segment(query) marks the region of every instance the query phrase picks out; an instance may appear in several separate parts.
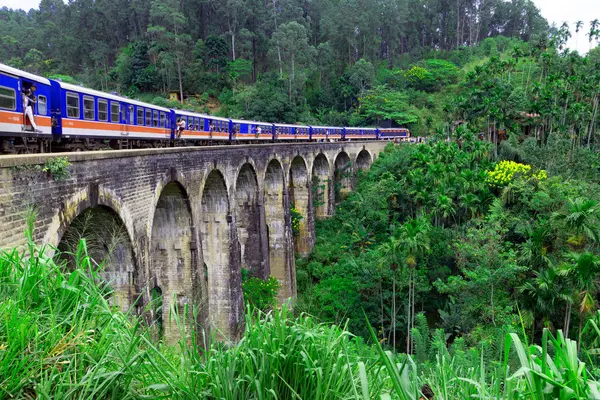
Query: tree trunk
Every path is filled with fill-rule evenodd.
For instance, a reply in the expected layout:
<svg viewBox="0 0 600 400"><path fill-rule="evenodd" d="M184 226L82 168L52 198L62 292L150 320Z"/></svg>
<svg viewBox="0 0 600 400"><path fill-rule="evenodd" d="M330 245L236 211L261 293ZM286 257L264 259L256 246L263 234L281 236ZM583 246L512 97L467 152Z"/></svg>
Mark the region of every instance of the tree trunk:
<svg viewBox="0 0 600 400"><path fill-rule="evenodd" d="M411 300L410 302L411 290L411 274L409 274L408 283L408 314L406 320L406 354L410 354L410 306Z"/></svg>
<svg viewBox="0 0 600 400"><path fill-rule="evenodd" d="M411 278L412 284L412 288L411 293L412 291L411 306L411 332L414 327L415 311L415 283L414 268L412 271L412 280ZM413 352L413 344L412 337L411 335L410 345L410 349L411 355Z"/></svg>
<svg viewBox="0 0 600 400"><path fill-rule="evenodd" d="M182 105L183 103L183 96L182 81L181 64L179 55L177 55L177 59L178 79L179 83L180 101Z"/></svg>
<svg viewBox="0 0 600 400"><path fill-rule="evenodd" d="M563 327L564 335L567 339L569 336L570 319L571 311L571 307L572 307L570 303L567 303L566 311L565 312L564 325Z"/></svg>
<svg viewBox="0 0 600 400"><path fill-rule="evenodd" d="M232 61L235 61L236 59L236 54L235 39L235 35L233 32L229 32L231 33L232 52Z"/></svg>
<svg viewBox="0 0 600 400"><path fill-rule="evenodd" d="M396 345L396 272L394 269L393 274L393 288L392 309L392 318L391 325L392 327L391 331L393 348L395 349Z"/></svg>
<svg viewBox="0 0 600 400"><path fill-rule="evenodd" d="M494 284L492 284L491 287L491 293L490 297L491 307L491 316L493 325L496 326L495 319L494 297Z"/></svg>

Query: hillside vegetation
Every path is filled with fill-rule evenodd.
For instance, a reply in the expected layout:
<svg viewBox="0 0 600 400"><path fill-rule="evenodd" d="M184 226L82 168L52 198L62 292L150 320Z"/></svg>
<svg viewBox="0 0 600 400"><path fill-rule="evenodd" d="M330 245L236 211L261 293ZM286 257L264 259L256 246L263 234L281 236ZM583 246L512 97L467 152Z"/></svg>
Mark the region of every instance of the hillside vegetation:
<svg viewBox="0 0 600 400"><path fill-rule="evenodd" d="M442 90L462 80L465 75L459 70L466 64L511 48L515 40L529 41L546 35L548 25L530 0L508 1L503 0L443 2L435 0L227 0L75 1L41 0L39 10L23 11L0 8L0 61L36 73L173 106L165 100L170 91L184 94L185 107L226 116L273 122L295 122L332 125L370 125L391 123L408 126L420 134L444 126L448 94Z"/></svg>

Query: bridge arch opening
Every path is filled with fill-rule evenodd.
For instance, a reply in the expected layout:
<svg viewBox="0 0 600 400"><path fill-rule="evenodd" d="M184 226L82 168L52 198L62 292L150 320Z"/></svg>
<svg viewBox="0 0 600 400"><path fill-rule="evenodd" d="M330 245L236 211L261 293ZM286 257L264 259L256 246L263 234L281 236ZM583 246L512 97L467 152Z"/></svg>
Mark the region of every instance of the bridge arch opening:
<svg viewBox="0 0 600 400"><path fill-rule="evenodd" d="M308 254L311 249L311 235L309 227L310 215L309 216L310 200L309 177L305 161L302 157L298 156L292 160L290 168L289 188L292 224L292 228L294 240L294 252L304 255ZM294 216L296 212L298 216Z"/></svg>
<svg viewBox="0 0 600 400"><path fill-rule="evenodd" d="M269 255L270 271L271 275L278 279L281 286L279 290L279 299L284 300L290 298L292 295L291 287L292 281L291 273L287 259L286 244L285 214L284 205L284 177L282 165L279 161L274 159L269 162L266 171L264 181L265 217L267 226L269 249Z"/></svg>
<svg viewBox="0 0 600 400"><path fill-rule="evenodd" d="M259 199L259 190L256 172L251 164L246 163L241 168L236 181L236 191L235 195L236 207L236 222L241 253L241 259L242 267L248 270L251 276L263 278L267 277L267 264L263 250L261 229L261 225L262 214Z"/></svg>
<svg viewBox="0 0 600 400"><path fill-rule="evenodd" d="M342 151L338 155L335 160L334 167L335 165L334 176L334 198L336 204L344 200L348 195L351 190L352 180L352 164L348 155L346 152Z"/></svg>
<svg viewBox="0 0 600 400"><path fill-rule="evenodd" d="M238 264L234 263L231 254L231 219L226 182L222 174L217 170L213 170L206 179L202 195L201 206L201 233L203 254L208 273L208 295L209 313L212 324L220 337L229 338L235 337L232 331L232 319L238 311L235 306L235 294L241 295L241 272Z"/></svg>
<svg viewBox="0 0 600 400"><path fill-rule="evenodd" d="M155 310L163 315L155 316L155 322L161 321L156 330L170 343L180 339L180 333L174 318L170 315L172 306L176 306L178 313L188 327L192 325L192 301L198 286L194 279L197 260L193 232L193 226L190 202L186 191L180 183L174 181L169 183L163 188L155 209L152 225L150 249L150 279L154 281L160 291L161 299L160 308ZM187 305L188 315L183 315Z"/></svg>
<svg viewBox="0 0 600 400"><path fill-rule="evenodd" d="M114 210L105 206L95 206L83 210L70 224L63 235L57 247L60 253L60 259L66 263L67 268L72 270L76 267L78 246L81 240L85 239L87 247L87 252L94 267L101 266L101 277L107 285L107 293L110 293L110 301L124 311L130 310L136 301L136 291L137 269L131 241L123 222Z"/></svg>
<svg viewBox="0 0 600 400"><path fill-rule="evenodd" d="M357 157L356 162L356 166L357 170L362 171L369 169L372 163L372 158L370 154L367 150L363 149L364 150L360 151Z"/></svg>
<svg viewBox="0 0 600 400"><path fill-rule="evenodd" d="M328 216L329 200L329 188L330 184L329 169L329 163L326 157L321 153L317 155L314 161L312 171L312 198L314 211L317 218L325 218Z"/></svg>

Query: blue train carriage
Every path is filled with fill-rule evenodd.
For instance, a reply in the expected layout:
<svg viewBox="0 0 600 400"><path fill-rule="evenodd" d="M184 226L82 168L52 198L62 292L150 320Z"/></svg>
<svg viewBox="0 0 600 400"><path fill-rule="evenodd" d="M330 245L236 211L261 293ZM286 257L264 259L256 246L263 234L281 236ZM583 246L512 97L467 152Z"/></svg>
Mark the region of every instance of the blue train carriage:
<svg viewBox="0 0 600 400"><path fill-rule="evenodd" d="M344 135L344 128L340 127L315 126L314 126L311 126L311 139L319 141L326 140L342 140Z"/></svg>
<svg viewBox="0 0 600 400"><path fill-rule="evenodd" d="M53 134L65 138L125 139L133 139L168 140L171 136L171 113L169 109L137 101L113 94L109 94L75 85L51 80L54 123Z"/></svg>
<svg viewBox="0 0 600 400"><path fill-rule="evenodd" d="M308 141L310 138L310 127L302 125L284 124L274 124L275 128L275 133L276 139L281 140L304 140Z"/></svg>
<svg viewBox="0 0 600 400"><path fill-rule="evenodd" d="M399 140L404 141L410 139L410 131L405 128L380 128L380 139L385 140Z"/></svg>
<svg viewBox="0 0 600 400"><path fill-rule="evenodd" d="M35 146L37 142L43 143L51 138L51 121L50 110L52 105L50 96L51 84L49 80L8 66L0 63L0 134L2 142L1 152L11 153L28 152L31 145ZM35 97L35 102L33 106L33 122L38 131L35 131L34 126L28 117L24 113L22 97L22 91L31 87L36 86Z"/></svg>
<svg viewBox="0 0 600 400"><path fill-rule="evenodd" d="M259 141L274 140L275 128L274 124L255 121L231 120L232 130L232 140L246 140Z"/></svg>
<svg viewBox="0 0 600 400"><path fill-rule="evenodd" d="M345 129L345 140L363 140L378 139L378 132L377 128L350 127Z"/></svg>
<svg viewBox="0 0 600 400"><path fill-rule="evenodd" d="M185 129L181 135L181 139L192 140L229 140L230 136L230 121L226 118L222 118L194 112L179 110L173 110L174 118L173 123L175 127L178 120L181 119L185 121Z"/></svg>

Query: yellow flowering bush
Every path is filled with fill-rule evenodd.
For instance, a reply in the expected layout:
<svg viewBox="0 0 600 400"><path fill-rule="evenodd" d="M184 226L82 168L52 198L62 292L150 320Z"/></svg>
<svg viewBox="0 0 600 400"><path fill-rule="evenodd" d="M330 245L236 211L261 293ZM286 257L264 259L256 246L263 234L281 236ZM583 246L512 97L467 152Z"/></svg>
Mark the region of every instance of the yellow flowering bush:
<svg viewBox="0 0 600 400"><path fill-rule="evenodd" d="M547 172L544 170L540 170L536 172L533 171L531 166L526 164L517 163L513 161L502 161L496 165L493 171L487 171L487 181L489 185L496 187L502 187L507 185L516 178L522 178L526 179L530 178L534 178L539 181L547 179Z"/></svg>
<svg viewBox="0 0 600 400"><path fill-rule="evenodd" d="M296 206L292 205L291 206L290 211L291 219L292 231L295 236L298 236L300 232L301 222L303 218L303 217L299 210L294 207Z"/></svg>

